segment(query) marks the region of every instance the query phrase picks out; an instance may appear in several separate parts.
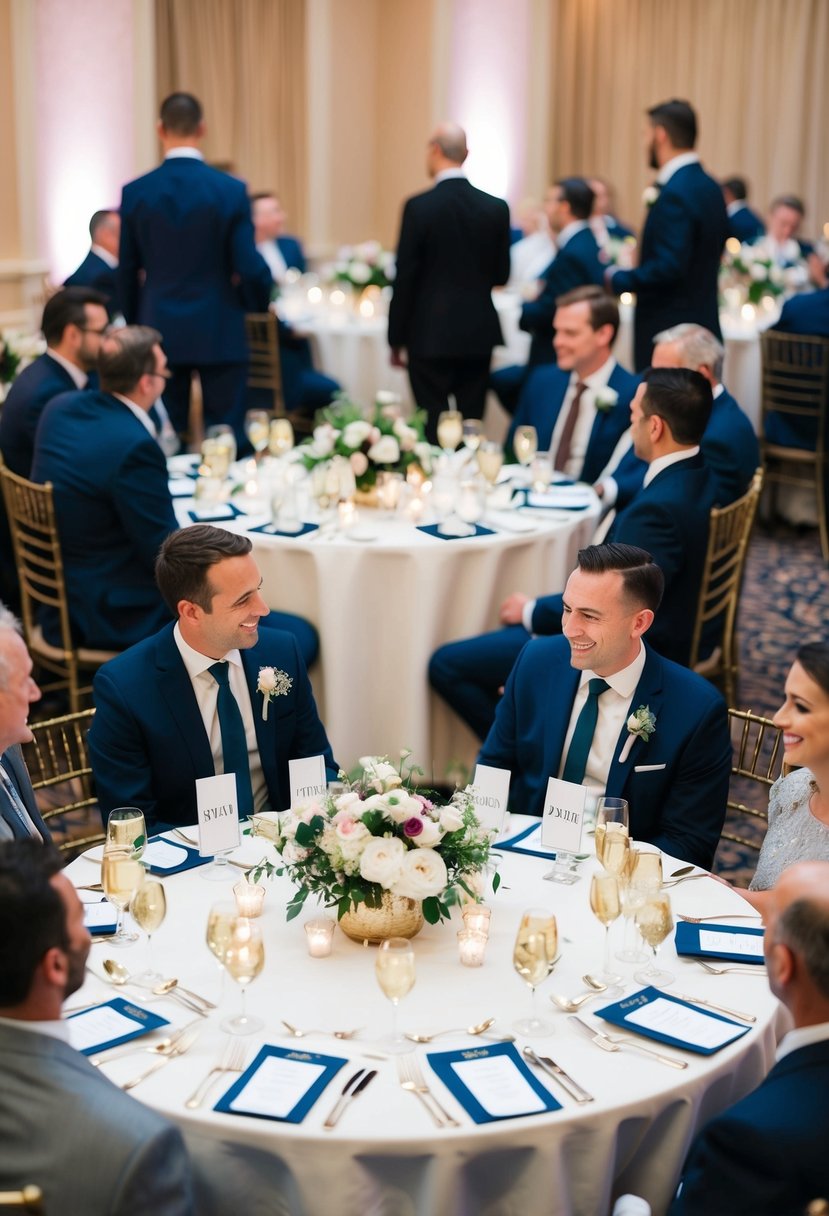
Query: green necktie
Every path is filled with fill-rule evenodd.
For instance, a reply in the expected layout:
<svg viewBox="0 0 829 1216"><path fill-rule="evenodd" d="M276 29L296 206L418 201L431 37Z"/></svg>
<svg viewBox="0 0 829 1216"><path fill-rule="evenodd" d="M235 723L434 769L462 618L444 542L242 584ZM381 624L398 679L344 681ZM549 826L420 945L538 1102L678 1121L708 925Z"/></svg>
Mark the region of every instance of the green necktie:
<svg viewBox="0 0 829 1216"><path fill-rule="evenodd" d="M598 697L611 686L603 679L596 677L588 682L588 697L578 717L568 752L561 779L578 784L583 782L585 772L598 717Z"/></svg>

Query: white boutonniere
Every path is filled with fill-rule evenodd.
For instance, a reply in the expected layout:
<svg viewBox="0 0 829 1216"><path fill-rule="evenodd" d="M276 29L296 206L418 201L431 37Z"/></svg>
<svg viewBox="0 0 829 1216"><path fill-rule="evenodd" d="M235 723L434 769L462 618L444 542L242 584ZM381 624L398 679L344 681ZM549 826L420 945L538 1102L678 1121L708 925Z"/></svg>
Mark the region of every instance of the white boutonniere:
<svg viewBox="0 0 829 1216"><path fill-rule="evenodd" d="M292 687L293 679L284 671L270 667L262 667L259 671L257 690L263 697L263 707L262 714L263 720L267 722L269 702L272 697L287 695Z"/></svg>
<svg viewBox="0 0 829 1216"><path fill-rule="evenodd" d="M619 758L619 763L623 763L627 760L634 743L637 739L641 739L646 743L655 731L656 725L655 715L651 712L648 706L639 706L627 719L628 736Z"/></svg>
<svg viewBox="0 0 829 1216"><path fill-rule="evenodd" d="M594 397L594 402L596 410L603 413L611 411L618 402L619 398L619 393L609 387L605 387L597 392Z"/></svg>
<svg viewBox="0 0 829 1216"><path fill-rule="evenodd" d="M654 205L659 198L661 187L657 182L645 188L642 198L643 204L649 209Z"/></svg>

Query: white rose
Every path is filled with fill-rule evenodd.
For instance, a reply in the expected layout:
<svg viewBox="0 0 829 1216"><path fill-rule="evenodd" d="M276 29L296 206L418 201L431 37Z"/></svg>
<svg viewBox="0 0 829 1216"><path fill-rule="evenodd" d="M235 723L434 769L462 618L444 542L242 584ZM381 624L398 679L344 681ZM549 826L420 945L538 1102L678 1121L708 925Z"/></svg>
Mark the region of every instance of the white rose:
<svg viewBox="0 0 829 1216"><path fill-rule="evenodd" d="M363 806L358 794L356 792L349 790L338 796L335 800L334 804L338 813L348 811L352 816L362 812Z"/></svg>
<svg viewBox="0 0 829 1216"><path fill-rule="evenodd" d="M360 448L370 434L372 429L371 424L363 420L355 420L347 425L344 429L342 436L344 444L348 447L354 449Z"/></svg>
<svg viewBox="0 0 829 1216"><path fill-rule="evenodd" d="M421 813L421 804L404 790L398 789L389 792L384 795L387 804L389 817L396 823L401 823L410 818Z"/></svg>
<svg viewBox="0 0 829 1216"><path fill-rule="evenodd" d="M767 279L768 275L768 268L760 262L754 262L750 267L750 276L756 281L763 281Z"/></svg>
<svg viewBox="0 0 829 1216"><path fill-rule="evenodd" d="M382 435L372 446L368 452L369 459L377 463L396 463L400 457L400 448L397 439L390 435Z"/></svg>
<svg viewBox="0 0 829 1216"><path fill-rule="evenodd" d="M350 465L355 477L360 477L366 472L369 466L369 462L367 456L362 451L352 452L349 458Z"/></svg>
<svg viewBox="0 0 829 1216"><path fill-rule="evenodd" d="M360 874L366 881L376 882L388 890L399 879L407 849L402 841L395 837L373 837L366 845L360 860Z"/></svg>
<svg viewBox="0 0 829 1216"><path fill-rule="evenodd" d="M363 261L355 260L350 264L349 271L349 275L352 281L356 284L365 284L369 282L372 272L370 266Z"/></svg>
<svg viewBox="0 0 829 1216"><path fill-rule="evenodd" d="M312 441L310 448L312 455L316 457L324 457L330 454L334 447L335 440L339 433L329 424L324 424L314 429Z"/></svg>
<svg viewBox="0 0 829 1216"><path fill-rule="evenodd" d="M445 863L438 853L430 848L408 851L404 857L400 874L392 889L393 893L419 900L440 894L446 887L448 879Z"/></svg>
<svg viewBox="0 0 829 1216"><path fill-rule="evenodd" d="M357 258L367 263L375 263L382 251L382 247L379 241L373 240L368 240L358 245L355 249L355 254Z"/></svg>
<svg viewBox="0 0 829 1216"><path fill-rule="evenodd" d="M639 723L635 713L629 716L626 724L628 732L633 732L639 729Z"/></svg>
<svg viewBox="0 0 829 1216"><path fill-rule="evenodd" d="M453 832L459 830L463 825L463 817L461 809L457 806L453 804L449 804L441 809L439 820L440 826L444 832Z"/></svg>
<svg viewBox="0 0 829 1216"><path fill-rule="evenodd" d="M276 675L273 667L263 667L259 669L258 687L258 691L265 693L271 693L275 691L276 685Z"/></svg>
<svg viewBox="0 0 829 1216"><path fill-rule="evenodd" d="M433 452L432 445L422 440L415 445L414 451L417 458L425 472L430 471Z"/></svg>
<svg viewBox="0 0 829 1216"><path fill-rule="evenodd" d="M366 757L360 762L365 771L367 780L372 784L377 792L381 793L388 789L394 788L402 784L402 780L398 771L395 767L386 761L371 757Z"/></svg>
<svg viewBox="0 0 829 1216"><path fill-rule="evenodd" d="M398 433L398 437L401 451L406 452L410 452L414 450L418 440L418 432L413 428L404 425Z"/></svg>
<svg viewBox="0 0 829 1216"><path fill-rule="evenodd" d="M412 842L420 849L430 849L439 842L444 834L439 825L428 817L424 817L423 822L423 831L417 836L412 838Z"/></svg>
<svg viewBox="0 0 829 1216"><path fill-rule="evenodd" d="M375 401L378 407L399 405L401 400L400 395L390 390L378 390L375 394Z"/></svg>
<svg viewBox="0 0 829 1216"><path fill-rule="evenodd" d="M288 864L294 864L306 860L309 854L309 850L303 847L298 846L294 840L289 840L284 845L282 851L282 858Z"/></svg>

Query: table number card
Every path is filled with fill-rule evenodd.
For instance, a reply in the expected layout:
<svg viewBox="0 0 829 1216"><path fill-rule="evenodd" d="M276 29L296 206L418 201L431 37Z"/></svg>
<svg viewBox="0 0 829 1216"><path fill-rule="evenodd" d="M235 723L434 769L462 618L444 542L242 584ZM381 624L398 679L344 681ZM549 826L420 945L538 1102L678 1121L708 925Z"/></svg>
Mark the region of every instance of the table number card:
<svg viewBox="0 0 829 1216"><path fill-rule="evenodd" d="M477 763L473 779L474 792L473 800L478 818L484 828L493 829L500 834L503 830L506 813L511 773L507 770Z"/></svg>
<svg viewBox="0 0 829 1216"><path fill-rule="evenodd" d="M581 840L586 801L588 792L583 786L551 777L548 782L542 821L542 843L558 852L577 853L581 852Z"/></svg>
<svg viewBox="0 0 829 1216"><path fill-rule="evenodd" d="M327 780L325 768L325 761L322 755L289 760L290 803L291 807L314 798L318 798L325 795L327 788Z"/></svg>
<svg viewBox="0 0 829 1216"><path fill-rule="evenodd" d="M199 852L201 856L209 856L235 849L240 843L239 815L235 772L196 779L197 815L199 835Z"/></svg>

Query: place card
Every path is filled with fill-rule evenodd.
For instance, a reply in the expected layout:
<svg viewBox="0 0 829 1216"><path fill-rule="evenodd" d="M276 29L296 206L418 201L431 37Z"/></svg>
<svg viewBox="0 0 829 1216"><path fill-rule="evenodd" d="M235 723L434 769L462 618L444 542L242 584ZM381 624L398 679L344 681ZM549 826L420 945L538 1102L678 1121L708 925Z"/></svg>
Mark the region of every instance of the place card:
<svg viewBox="0 0 829 1216"><path fill-rule="evenodd" d="M541 836L543 844L557 851L575 854L581 852L581 842L585 808L588 791L584 786L551 777L548 782L542 818L542 827Z"/></svg>
<svg viewBox="0 0 829 1216"><path fill-rule="evenodd" d="M86 1056L108 1049L142 1036L156 1029L169 1024L168 1020L121 998L114 999L66 1018L71 1046Z"/></svg>
<svg viewBox="0 0 829 1216"><path fill-rule="evenodd" d="M432 1069L477 1124L559 1110L561 1105L529 1070L512 1044L505 1043L491 1046L428 1054L427 1058Z"/></svg>
<svg viewBox="0 0 829 1216"><path fill-rule="evenodd" d="M250 1066L216 1103L214 1110L229 1113L294 1123L300 1123L331 1081L346 1063L346 1059L305 1051L264 1045Z"/></svg>
<svg viewBox="0 0 829 1216"><path fill-rule="evenodd" d="M499 850L511 851L522 854L540 857L550 860L556 859L556 852L542 844L541 837L542 821L539 819L529 827L496 841L494 847Z"/></svg>
<svg viewBox="0 0 829 1216"><path fill-rule="evenodd" d="M117 926L117 910L108 900L104 899L99 902L84 903L84 925L92 935L115 933Z"/></svg>
<svg viewBox="0 0 829 1216"><path fill-rule="evenodd" d="M197 815L199 834L199 852L202 857L210 856L237 848L240 842L239 815L235 772L196 779Z"/></svg>
<svg viewBox="0 0 829 1216"><path fill-rule="evenodd" d="M764 930L760 928L742 927L719 924L698 925L679 920L676 925L675 942L676 953L680 955L708 957L750 965L763 965L765 961L763 953Z"/></svg>
<svg viewBox="0 0 829 1216"><path fill-rule="evenodd" d="M323 797L327 789L327 780L324 755L289 759L290 806L293 807L311 799Z"/></svg>
<svg viewBox="0 0 829 1216"><path fill-rule="evenodd" d="M482 826L500 833L503 829L507 806L511 774L509 770L481 764L476 764L472 783L474 790L472 797L477 816Z"/></svg>
<svg viewBox="0 0 829 1216"><path fill-rule="evenodd" d="M596 1010L596 1015L614 1025L668 1045L707 1055L713 1054L748 1032L749 1028L722 1015L706 1011L652 987L647 987L612 1005Z"/></svg>

